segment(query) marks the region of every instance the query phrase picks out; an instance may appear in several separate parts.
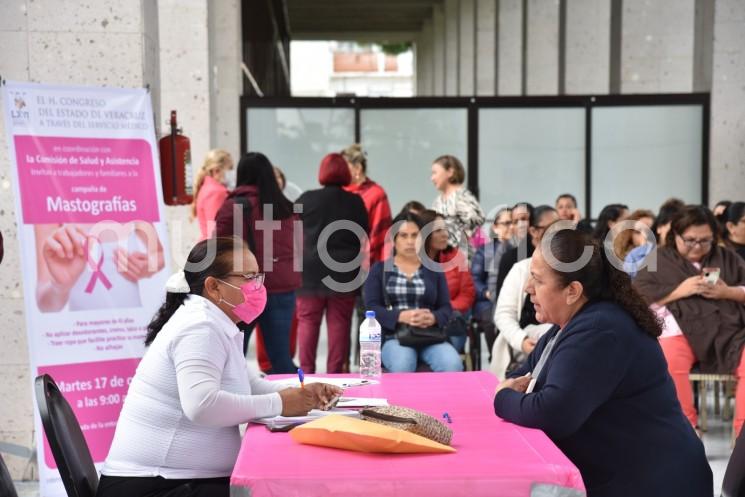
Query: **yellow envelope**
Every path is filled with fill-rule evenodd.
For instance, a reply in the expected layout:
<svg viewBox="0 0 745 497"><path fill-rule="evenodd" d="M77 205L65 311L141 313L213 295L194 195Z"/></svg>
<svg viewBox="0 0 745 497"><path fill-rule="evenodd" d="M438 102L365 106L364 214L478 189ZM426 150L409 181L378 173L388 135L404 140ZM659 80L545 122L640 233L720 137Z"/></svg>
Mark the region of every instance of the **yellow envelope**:
<svg viewBox="0 0 745 497"><path fill-rule="evenodd" d="M299 426L290 431L290 436L298 443L322 446L364 452L387 453L448 453L457 452L454 448L433 441L421 436L399 429L385 426L380 424L340 415L330 415Z"/></svg>

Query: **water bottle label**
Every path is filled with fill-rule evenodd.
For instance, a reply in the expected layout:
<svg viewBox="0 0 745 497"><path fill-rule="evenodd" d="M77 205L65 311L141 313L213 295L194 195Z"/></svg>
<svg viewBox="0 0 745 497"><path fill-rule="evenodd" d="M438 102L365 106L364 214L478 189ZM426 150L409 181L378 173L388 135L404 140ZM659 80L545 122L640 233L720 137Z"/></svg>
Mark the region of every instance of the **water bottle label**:
<svg viewBox="0 0 745 497"><path fill-rule="evenodd" d="M360 327L360 331L359 336L360 342L381 342L381 333L382 331L378 323L374 321L371 323L367 320L365 320Z"/></svg>

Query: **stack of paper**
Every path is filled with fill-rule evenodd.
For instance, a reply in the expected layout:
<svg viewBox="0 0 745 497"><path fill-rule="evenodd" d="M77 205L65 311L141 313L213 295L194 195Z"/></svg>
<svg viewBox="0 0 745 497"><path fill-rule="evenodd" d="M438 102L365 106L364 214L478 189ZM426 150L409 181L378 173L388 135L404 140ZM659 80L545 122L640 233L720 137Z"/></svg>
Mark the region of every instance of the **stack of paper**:
<svg viewBox="0 0 745 497"><path fill-rule="evenodd" d="M332 414L359 417L359 412L352 410L335 408L324 411L315 409L310 411L307 416L292 416L294 417L280 416L261 418L252 420L253 423L268 425L272 428L282 428L291 425L301 424L315 420Z"/></svg>

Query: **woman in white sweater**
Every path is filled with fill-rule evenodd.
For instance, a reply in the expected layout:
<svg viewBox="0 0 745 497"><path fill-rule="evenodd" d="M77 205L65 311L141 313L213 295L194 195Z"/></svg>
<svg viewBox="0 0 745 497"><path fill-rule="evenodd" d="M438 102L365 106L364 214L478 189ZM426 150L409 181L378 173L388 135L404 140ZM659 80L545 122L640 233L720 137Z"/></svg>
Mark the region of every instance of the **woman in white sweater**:
<svg viewBox="0 0 745 497"><path fill-rule="evenodd" d="M493 347L490 369L500 380L504 380L507 370L512 363L522 363L534 348L539 338L551 328L553 324L539 324L535 317L535 312L526 292L526 288L530 274L530 258L526 258L514 264L509 271L501 288L496 305L494 320L499 333ZM535 209L533 225L528 228L531 240L535 248L538 246L547 227L559 218L557 212L551 206L540 206Z"/></svg>
<svg viewBox="0 0 745 497"><path fill-rule="evenodd" d="M235 323L254 321L264 309L266 293L256 259L241 240L230 238L211 238L198 243L189 255L185 270L174 275L168 280L166 300L148 327L146 343L149 347L138 367L127 394L110 451L103 468L97 497L229 496L229 480L241 443L239 425L255 418L279 415L302 415L325 404L342 390L330 385L310 384L302 388L283 388L249 371L242 350L242 338Z"/></svg>

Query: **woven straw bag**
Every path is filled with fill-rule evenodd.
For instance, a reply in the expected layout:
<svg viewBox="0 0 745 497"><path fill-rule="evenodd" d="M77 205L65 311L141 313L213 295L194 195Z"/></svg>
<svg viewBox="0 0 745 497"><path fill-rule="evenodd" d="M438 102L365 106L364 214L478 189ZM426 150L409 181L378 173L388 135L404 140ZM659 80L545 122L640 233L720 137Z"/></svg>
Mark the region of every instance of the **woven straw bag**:
<svg viewBox="0 0 745 497"><path fill-rule="evenodd" d="M435 418L426 414L410 408L399 406L385 406L365 409L361 411L361 418L364 420L396 428L416 434L445 445L450 445L452 434L452 430Z"/></svg>

